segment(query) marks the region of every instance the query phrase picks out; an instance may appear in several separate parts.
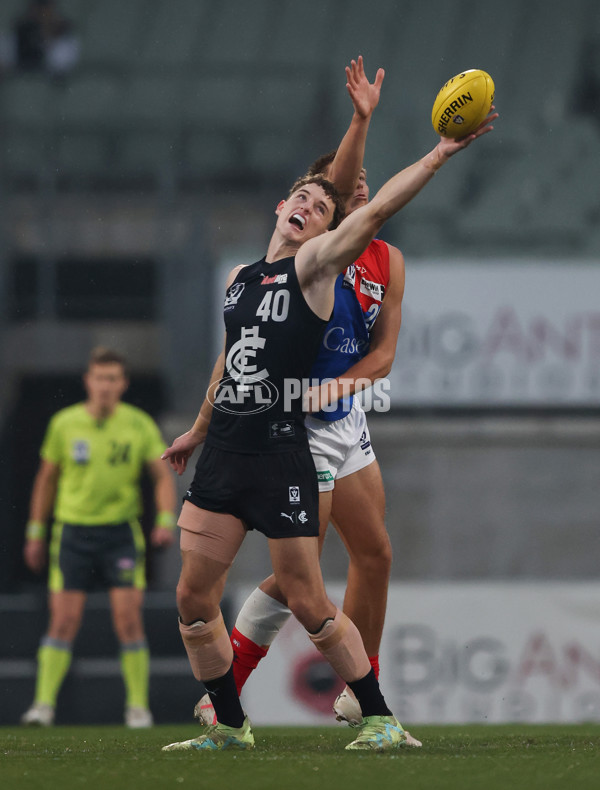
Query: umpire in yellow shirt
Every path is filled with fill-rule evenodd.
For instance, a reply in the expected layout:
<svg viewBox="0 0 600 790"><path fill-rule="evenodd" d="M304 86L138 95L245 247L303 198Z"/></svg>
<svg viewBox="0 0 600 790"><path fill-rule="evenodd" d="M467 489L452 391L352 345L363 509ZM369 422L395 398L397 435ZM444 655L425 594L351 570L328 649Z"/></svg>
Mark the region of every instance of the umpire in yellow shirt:
<svg viewBox="0 0 600 790"><path fill-rule="evenodd" d="M143 592L145 588L144 539L138 519L142 509L140 481L144 465L148 468L153 484L157 515L151 538L152 546L167 546L173 542L175 490L172 474L160 458L165 446L157 426L147 413L120 400L129 385L125 358L111 349L97 348L92 351L84 381L87 400L61 410L51 419L40 452L41 462L33 487L24 553L26 565L35 573L43 570L47 558L46 525L53 509L54 523L49 550L49 625L38 652L38 669L34 703L21 718L22 725L53 725L57 695L70 665L73 641L81 624L87 593L99 586L108 589L114 628L121 647L121 665L126 690L125 725L136 728L152 726L152 716L148 706L149 656L142 619Z"/></svg>

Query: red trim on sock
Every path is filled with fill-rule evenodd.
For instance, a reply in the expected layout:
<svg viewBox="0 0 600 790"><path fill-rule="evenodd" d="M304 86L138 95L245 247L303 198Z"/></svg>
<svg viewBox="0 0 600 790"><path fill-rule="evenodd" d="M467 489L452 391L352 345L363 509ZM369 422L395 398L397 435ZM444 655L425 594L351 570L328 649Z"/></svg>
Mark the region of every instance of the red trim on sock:
<svg viewBox="0 0 600 790"><path fill-rule="evenodd" d="M242 634L234 627L231 634L231 642L234 652L233 667L233 671L236 687L239 695L249 676L257 666L261 659L266 656L268 650L256 644Z"/></svg>
<svg viewBox="0 0 600 790"><path fill-rule="evenodd" d="M379 663L379 655L376 655L372 657L368 657L368 659L374 671L375 675L376 678L379 679L380 670Z"/></svg>

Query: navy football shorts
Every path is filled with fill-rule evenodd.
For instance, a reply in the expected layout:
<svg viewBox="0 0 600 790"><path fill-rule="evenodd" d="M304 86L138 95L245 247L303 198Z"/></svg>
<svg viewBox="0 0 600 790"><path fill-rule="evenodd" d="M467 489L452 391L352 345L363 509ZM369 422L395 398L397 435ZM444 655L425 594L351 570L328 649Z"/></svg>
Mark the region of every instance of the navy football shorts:
<svg viewBox="0 0 600 790"><path fill-rule="evenodd" d="M317 536L319 532L318 485L315 467L309 448L277 453L248 454L228 451L205 445L197 464L194 479L184 499L199 507L213 512L230 514L241 520L247 529L255 529L269 538Z"/></svg>

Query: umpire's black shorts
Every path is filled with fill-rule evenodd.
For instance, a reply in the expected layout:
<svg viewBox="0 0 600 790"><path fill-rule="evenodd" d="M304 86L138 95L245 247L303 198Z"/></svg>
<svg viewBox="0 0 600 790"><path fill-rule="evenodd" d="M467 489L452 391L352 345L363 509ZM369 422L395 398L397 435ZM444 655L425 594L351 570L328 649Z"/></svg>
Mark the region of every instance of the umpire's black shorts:
<svg viewBox="0 0 600 790"><path fill-rule="evenodd" d="M80 591L89 592L100 589L131 587L142 590L146 587L145 572L145 542L141 526L137 520L111 525L85 526L55 522L53 526L51 542L48 585L51 591Z"/></svg>
<svg viewBox="0 0 600 790"><path fill-rule="evenodd" d="M195 478L183 499L198 507L217 513L230 514L241 520L247 530L255 529L269 538L313 537L319 534L318 482L315 467L309 448L277 453L246 454L229 451L205 445L196 466Z"/></svg>

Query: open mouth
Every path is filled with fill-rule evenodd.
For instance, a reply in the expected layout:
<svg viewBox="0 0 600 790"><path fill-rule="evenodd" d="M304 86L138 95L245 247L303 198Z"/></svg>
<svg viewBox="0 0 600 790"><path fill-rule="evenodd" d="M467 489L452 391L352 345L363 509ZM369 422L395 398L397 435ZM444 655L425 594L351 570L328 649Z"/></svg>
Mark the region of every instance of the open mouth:
<svg viewBox="0 0 600 790"><path fill-rule="evenodd" d="M290 223L295 225L303 231L306 221L305 217L297 213L294 213L289 220Z"/></svg>

